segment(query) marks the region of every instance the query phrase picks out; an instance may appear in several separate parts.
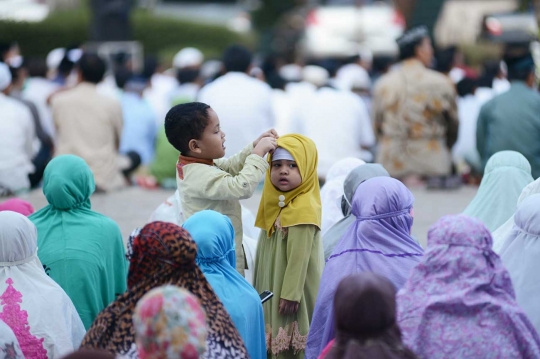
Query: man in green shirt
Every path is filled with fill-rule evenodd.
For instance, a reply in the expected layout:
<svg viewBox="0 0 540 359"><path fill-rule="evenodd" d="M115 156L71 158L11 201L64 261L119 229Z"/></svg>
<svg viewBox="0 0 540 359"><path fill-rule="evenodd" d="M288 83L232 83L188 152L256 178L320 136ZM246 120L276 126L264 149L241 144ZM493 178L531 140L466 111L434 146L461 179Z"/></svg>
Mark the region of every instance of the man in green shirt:
<svg viewBox="0 0 540 359"><path fill-rule="evenodd" d="M480 112L477 125L477 148L484 168L490 156L500 151L513 150L522 153L528 160L532 167L532 173L534 178L540 177L540 95L534 90L535 82L535 65L531 53L506 59L508 67L508 75L511 82L511 88L506 92L497 96L483 106Z"/></svg>

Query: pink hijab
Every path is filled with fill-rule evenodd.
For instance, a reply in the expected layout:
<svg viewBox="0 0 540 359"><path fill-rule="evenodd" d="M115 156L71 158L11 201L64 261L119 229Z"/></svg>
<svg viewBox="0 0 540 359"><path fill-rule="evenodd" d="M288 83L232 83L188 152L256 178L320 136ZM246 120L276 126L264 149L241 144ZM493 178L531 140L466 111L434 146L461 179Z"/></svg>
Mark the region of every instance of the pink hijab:
<svg viewBox="0 0 540 359"><path fill-rule="evenodd" d="M28 216L34 213L34 209L32 205L27 201L17 198L13 198L15 199L10 199L0 204L0 211L11 211L16 212L25 216Z"/></svg>

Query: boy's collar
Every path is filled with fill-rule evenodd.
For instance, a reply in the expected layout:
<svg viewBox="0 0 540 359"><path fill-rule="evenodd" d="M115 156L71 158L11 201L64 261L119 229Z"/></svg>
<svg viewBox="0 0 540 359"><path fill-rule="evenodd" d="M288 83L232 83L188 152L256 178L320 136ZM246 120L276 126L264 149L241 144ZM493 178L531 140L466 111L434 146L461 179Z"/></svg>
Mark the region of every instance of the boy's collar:
<svg viewBox="0 0 540 359"><path fill-rule="evenodd" d="M184 179L183 168L185 165L198 163L213 166L215 162L211 159L203 159L192 157L180 155L179 158L177 165L177 170L179 178L182 180Z"/></svg>

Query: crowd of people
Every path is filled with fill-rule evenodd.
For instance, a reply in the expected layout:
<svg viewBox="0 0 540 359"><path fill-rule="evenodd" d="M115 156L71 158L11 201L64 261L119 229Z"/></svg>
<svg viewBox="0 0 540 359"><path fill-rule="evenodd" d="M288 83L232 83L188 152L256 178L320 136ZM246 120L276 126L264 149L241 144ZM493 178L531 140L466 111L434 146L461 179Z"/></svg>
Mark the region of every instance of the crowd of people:
<svg viewBox="0 0 540 359"><path fill-rule="evenodd" d="M437 52L437 70L430 69L435 55L427 30L417 26L398 39L400 62L373 77L371 58L366 51L341 66L332 61L301 66L270 58L254 68L252 55L244 46L229 46L220 64L205 62L202 52L192 48L182 49L173 60L174 70L160 71L155 61L148 61L143 72L135 72L127 58L116 59L112 70L100 56L75 48L53 50L46 62L23 60L17 45L5 46L0 65L0 189L3 195L18 195L40 185L49 205L36 211L29 202L14 197L0 204L0 351L10 358L212 358L350 359L355 358L540 358L540 286L536 278L540 207L539 153L535 152L540 96L536 92L534 58L521 47L513 50L490 72L487 65L480 78L464 65L455 48ZM125 246L117 223L92 209L91 195L119 189L132 183L145 187L176 187L176 194L153 213L148 223L133 232ZM430 228L425 250L411 234L415 214L413 193L407 188L425 182L431 188L453 188L461 184L463 172L483 176L478 192L463 214L444 216ZM252 197L262 181L262 195L256 216L241 206L240 200Z"/></svg>

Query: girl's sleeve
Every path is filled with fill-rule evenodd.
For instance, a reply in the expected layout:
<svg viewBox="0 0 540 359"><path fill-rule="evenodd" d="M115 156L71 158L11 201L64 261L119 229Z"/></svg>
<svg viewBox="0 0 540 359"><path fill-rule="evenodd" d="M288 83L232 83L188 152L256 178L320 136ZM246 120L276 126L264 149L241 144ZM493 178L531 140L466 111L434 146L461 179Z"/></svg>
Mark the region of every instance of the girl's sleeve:
<svg viewBox="0 0 540 359"><path fill-rule="evenodd" d="M315 225L296 225L288 228L287 249L287 266L285 273L281 295L281 299L297 302L300 302L303 294L308 267L313 247L316 230Z"/></svg>

